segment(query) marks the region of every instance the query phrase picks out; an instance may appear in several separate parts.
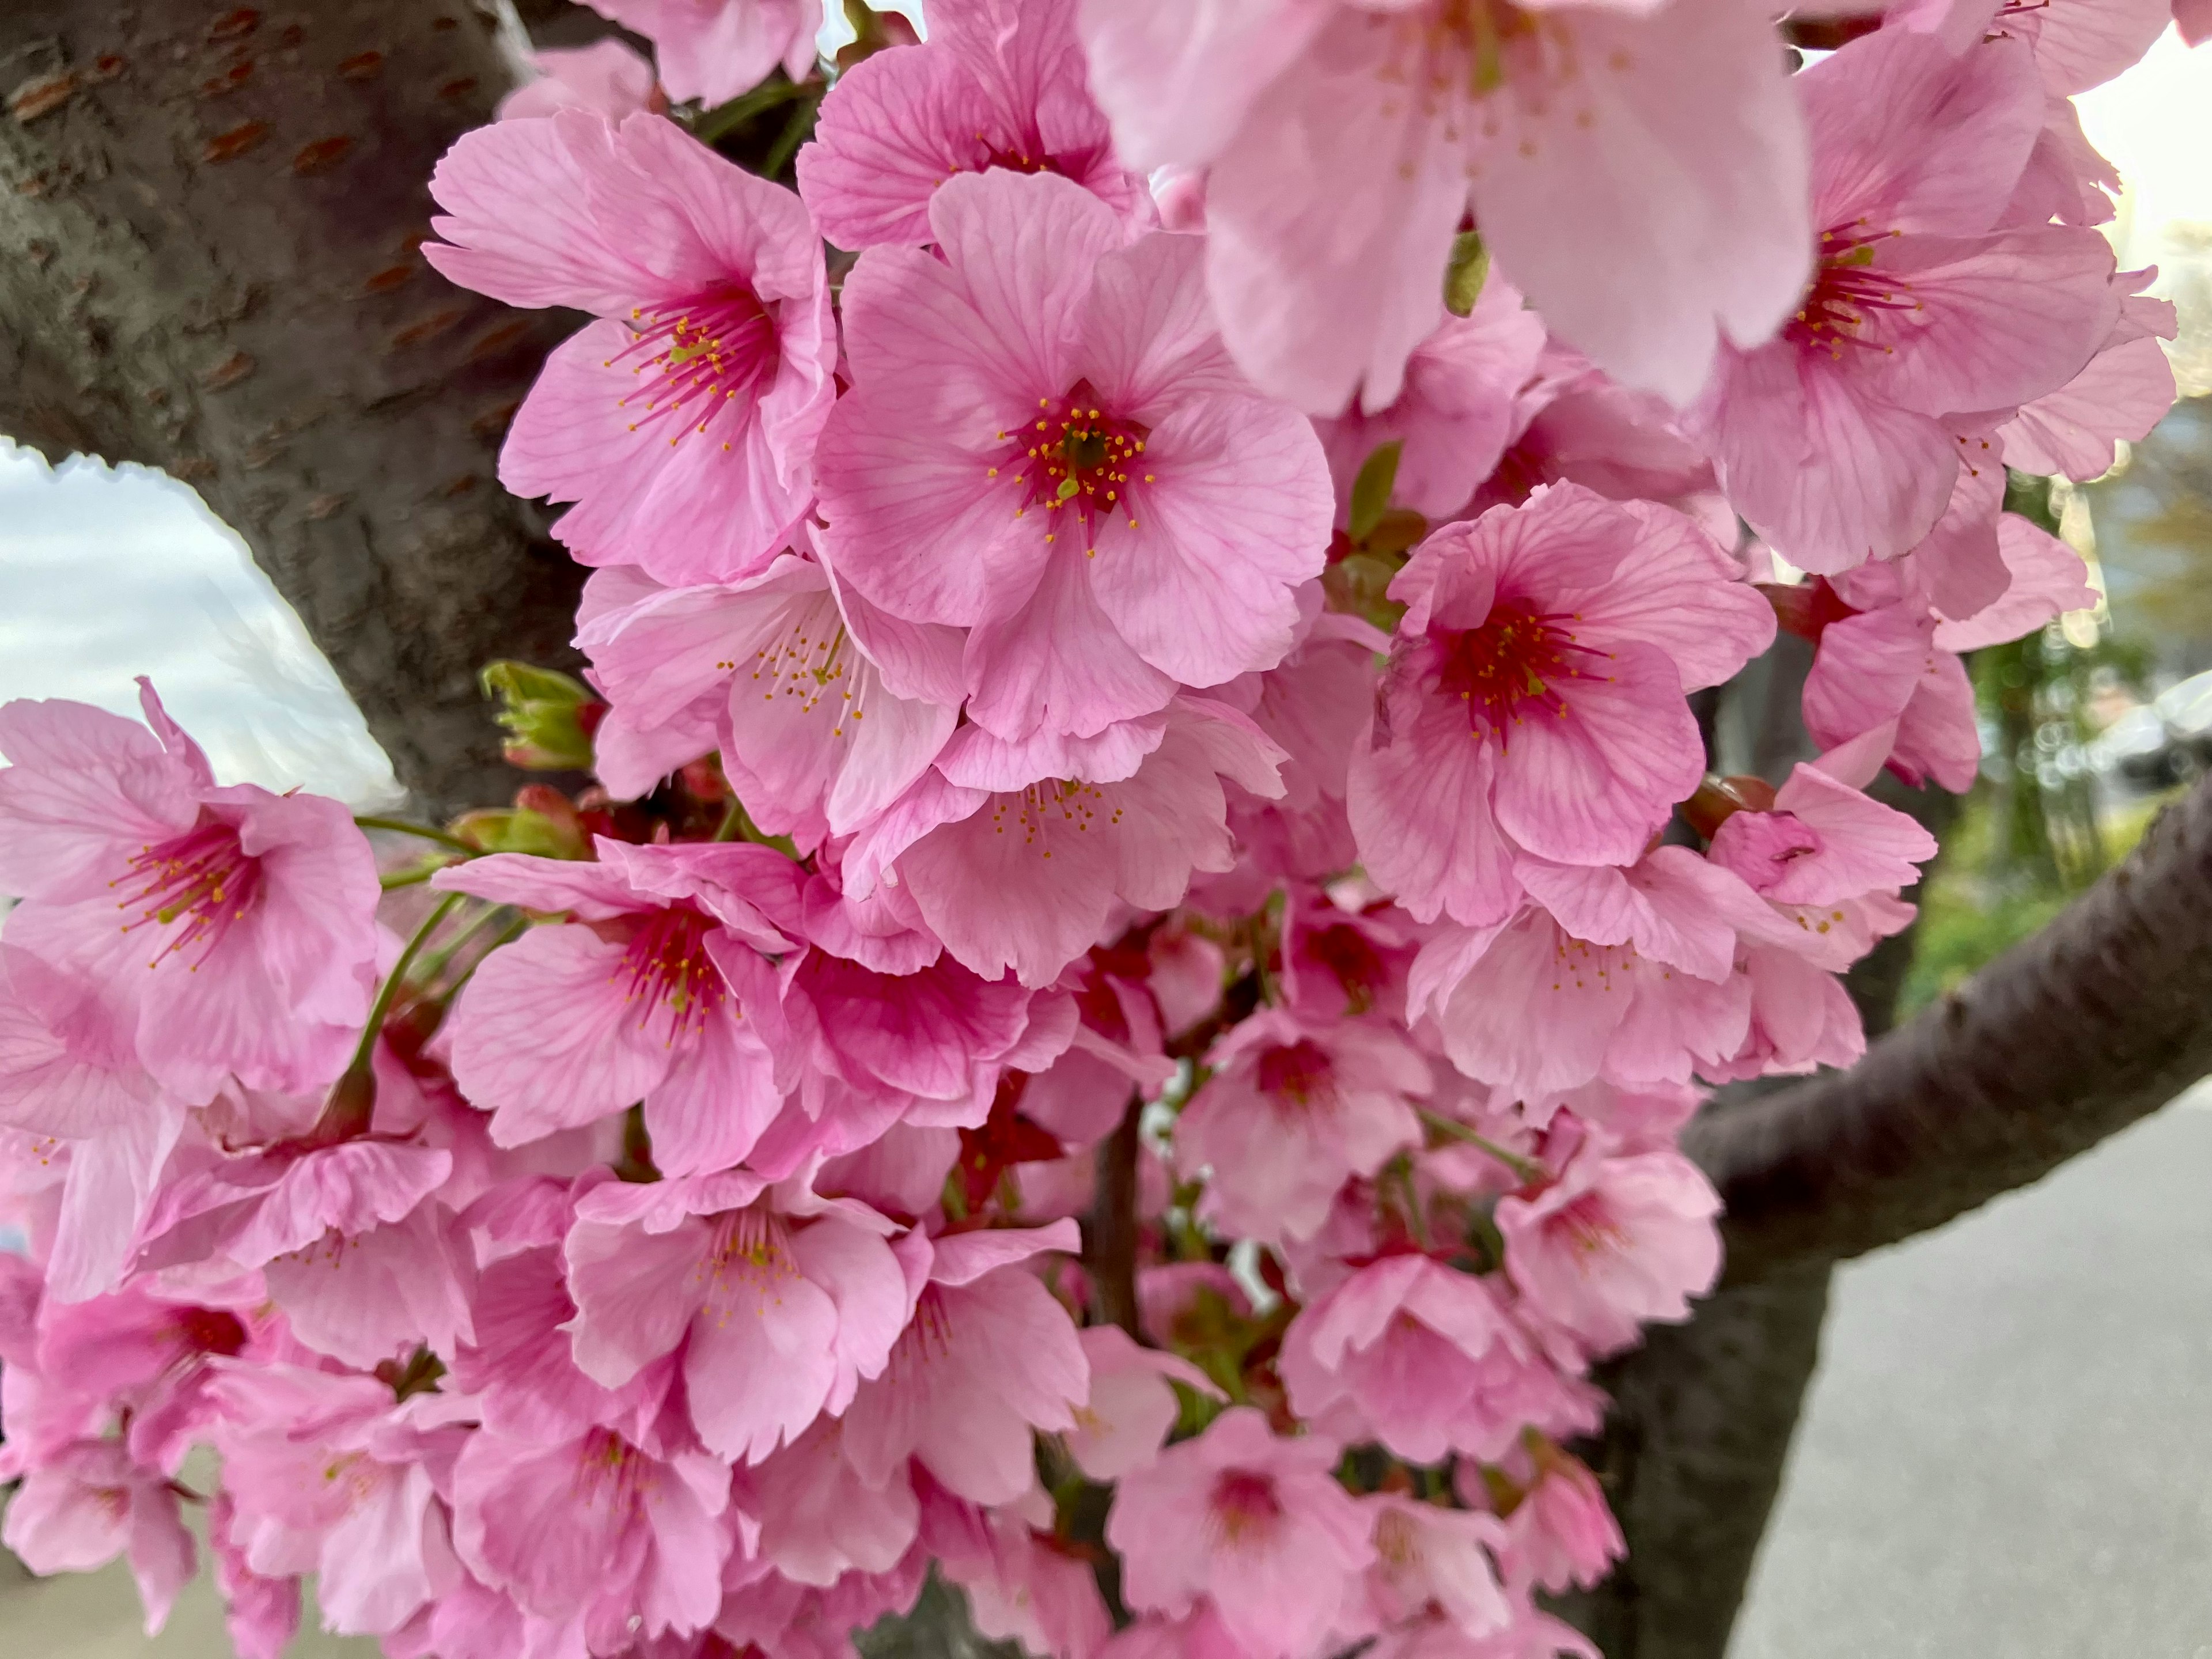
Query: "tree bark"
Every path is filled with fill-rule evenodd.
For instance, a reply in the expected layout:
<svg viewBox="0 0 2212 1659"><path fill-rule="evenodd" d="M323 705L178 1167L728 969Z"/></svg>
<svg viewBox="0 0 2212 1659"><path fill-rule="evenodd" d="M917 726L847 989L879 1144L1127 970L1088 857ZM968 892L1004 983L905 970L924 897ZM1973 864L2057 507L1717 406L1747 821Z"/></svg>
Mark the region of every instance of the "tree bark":
<svg viewBox="0 0 2212 1659"><path fill-rule="evenodd" d="M324 0L264 11L199 0L144 0L124 8L66 0L12 0L0 16L0 88L12 88L0 131L0 430L57 459L74 451L157 465L192 484L241 535L358 702L402 780L433 810L503 799L514 787L473 676L493 656L563 661L581 574L544 534L540 515L498 486L495 453L511 415L564 323L513 311L447 285L416 252L428 232L428 173L454 137L488 119L511 77L494 15L470 0Z"/></svg>
<svg viewBox="0 0 2212 1659"><path fill-rule="evenodd" d="M2212 1070L2212 781L2162 814L2132 854L2043 931L2001 957L1922 1016L1875 1043L1857 1067L1809 1080L1691 1126L1684 1143L1723 1192L1729 1283L1754 1283L1802 1265L1846 1258L1929 1229L2039 1176L2161 1105Z"/></svg>

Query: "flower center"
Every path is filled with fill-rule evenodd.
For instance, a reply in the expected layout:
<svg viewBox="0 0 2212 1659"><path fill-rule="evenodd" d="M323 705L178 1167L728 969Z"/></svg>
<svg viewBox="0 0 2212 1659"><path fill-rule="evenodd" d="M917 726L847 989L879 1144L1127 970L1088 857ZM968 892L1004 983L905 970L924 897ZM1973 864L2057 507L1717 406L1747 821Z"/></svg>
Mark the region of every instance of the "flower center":
<svg viewBox="0 0 2212 1659"><path fill-rule="evenodd" d="M836 719L832 738L843 736L847 722L864 720L866 695L877 681L850 642L848 633L833 603L809 607L786 633L756 652L750 678L762 687L762 701L772 703L781 698L798 700L799 714L811 714L827 698L834 702ZM734 669L733 662L717 665Z"/></svg>
<svg viewBox="0 0 2212 1659"><path fill-rule="evenodd" d="M627 1000L637 1004L637 1023L642 1027L665 1008L673 1016L667 1042L671 1047L696 1036L728 994L726 983L706 951L704 937L714 923L687 902L653 912L629 937L613 978L628 981Z"/></svg>
<svg viewBox="0 0 2212 1659"><path fill-rule="evenodd" d="M1130 528L1139 527L1133 492L1137 485L1154 481L1140 460L1151 430L1139 423L1120 419L1105 409L1094 388L1084 379L1061 399L1040 398L1038 416L1025 431L1010 428L996 435L1019 447L1000 464L1014 468L1014 482L1027 486L1017 517L1041 508L1051 525L1073 509L1089 551L1095 525L1101 515L1116 512L1126 514ZM1056 526L1046 532L1049 542L1058 534ZM1001 467L994 465L988 474L995 478Z"/></svg>
<svg viewBox="0 0 2212 1659"><path fill-rule="evenodd" d="M148 966L155 967L171 954L192 950L190 969L194 972L221 944L231 927L245 918L258 897L262 880L259 860L244 854L236 829L203 811L199 822L189 831L158 844L144 847L129 863L126 874L108 884L125 891L116 908L136 917L121 924L125 933L149 924L172 929Z"/></svg>
<svg viewBox="0 0 2212 1659"><path fill-rule="evenodd" d="M604 1428L592 1430L579 1453L574 1493L585 1509L604 1504L607 1510L621 1516L635 1513L651 1481L653 1469L647 1459L619 1435Z"/></svg>
<svg viewBox="0 0 2212 1659"><path fill-rule="evenodd" d="M1833 358L1840 358L1846 346L1892 353L1895 348L1860 337L1872 313L1917 311L1923 307L1893 276L1875 267L1874 263L1879 243L1899 232L1869 232L1863 219L1855 225L1821 232L1820 260L1812 285L1795 316L1783 325L1783 337L1800 347L1825 348Z"/></svg>
<svg viewBox="0 0 2212 1659"><path fill-rule="evenodd" d="M1440 687L1468 704L1470 729L1496 736L1504 745L1507 729L1538 709L1564 718L1569 707L1556 688L1563 682L1593 678L1583 662L1606 654L1577 644L1566 626L1576 619L1565 613L1539 613L1517 602L1495 603L1480 628L1445 637Z"/></svg>
<svg viewBox="0 0 2212 1659"><path fill-rule="evenodd" d="M1077 781L1048 779L1026 787L1018 793L1003 793L992 797L992 822L995 835L1006 835L1010 827L1022 834L1024 847L1041 847L1040 857L1048 860L1053 856L1050 833L1055 823L1073 826L1076 833L1086 834L1096 825L1110 829L1121 822L1123 808L1110 804L1097 785Z"/></svg>
<svg viewBox="0 0 2212 1659"><path fill-rule="evenodd" d="M1231 1469L1222 1472L1214 1481L1210 1501L1211 1514L1224 1541L1235 1546L1268 1531L1284 1512L1272 1478L1255 1472Z"/></svg>
<svg viewBox="0 0 2212 1659"><path fill-rule="evenodd" d="M757 1289L798 1275L792 1261L789 1227L784 1218L763 1204L756 1204L717 1216L708 1264L715 1283L721 1284L733 1279Z"/></svg>
<svg viewBox="0 0 2212 1659"><path fill-rule="evenodd" d="M631 324L635 337L630 345L605 363L629 362L639 384L617 403L630 412L629 431L662 422L672 447L690 433L706 434L720 413L732 406L739 418L749 404L744 395L769 374L775 357L775 325L751 290L735 285L685 301L633 310Z"/></svg>
<svg viewBox="0 0 2212 1659"><path fill-rule="evenodd" d="M1333 1063L1328 1053L1310 1039L1301 1038L1294 1042L1262 1050L1256 1063L1257 1081L1263 1093L1303 1106L1333 1092Z"/></svg>
<svg viewBox="0 0 2212 1659"><path fill-rule="evenodd" d="M1556 1234L1563 1235L1574 1254L1578 1265L1587 1270L1595 1257L1626 1249L1628 1242L1625 1232L1597 1193L1583 1193L1553 1214L1549 1225Z"/></svg>

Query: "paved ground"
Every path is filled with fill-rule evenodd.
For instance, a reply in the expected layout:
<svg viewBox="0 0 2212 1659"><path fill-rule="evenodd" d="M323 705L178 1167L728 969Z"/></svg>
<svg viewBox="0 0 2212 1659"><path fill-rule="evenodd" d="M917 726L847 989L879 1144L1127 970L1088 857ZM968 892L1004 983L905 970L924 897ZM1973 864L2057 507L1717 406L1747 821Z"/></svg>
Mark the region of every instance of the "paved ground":
<svg viewBox="0 0 2212 1659"><path fill-rule="evenodd" d="M1829 1317L1820 1372L1729 1659L2212 1659L2212 1094L2201 1091L2045 1180L1939 1232L1845 1269Z"/></svg>
<svg viewBox="0 0 2212 1659"><path fill-rule="evenodd" d="M1936 1235L1857 1264L1842 1275L1808 1412L1731 1659L2212 1659L2212 1092L2171 1109L2042 1183ZM147 1642L126 1578L113 1572L40 1584L0 1577L0 1656L21 1659L223 1659L220 1613L204 1582L192 1587L162 1638ZM292 1659L372 1659L371 1644L307 1638Z"/></svg>

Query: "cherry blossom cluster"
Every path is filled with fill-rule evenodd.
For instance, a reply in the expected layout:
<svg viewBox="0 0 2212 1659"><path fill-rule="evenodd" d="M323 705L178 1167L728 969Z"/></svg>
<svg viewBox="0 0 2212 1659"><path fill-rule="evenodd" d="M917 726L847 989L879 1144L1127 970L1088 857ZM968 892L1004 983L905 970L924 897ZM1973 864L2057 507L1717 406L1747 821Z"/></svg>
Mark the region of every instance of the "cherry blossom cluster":
<svg viewBox="0 0 2212 1659"><path fill-rule="evenodd" d="M430 263L499 301L588 313L514 418L501 480L563 508L553 532L590 574L576 629L589 680L498 665L517 763L596 776L377 844L337 802L222 784L146 686L142 722L64 702L2 708L0 1208L30 1249L0 1260L6 1543L41 1572L129 1559L155 1627L195 1568L194 1507L241 1656L276 1659L313 1575L323 1621L403 1659L832 1659L939 1574L983 1631L1054 1659L1522 1658L1595 1651L1537 1601L1601 1579L1624 1547L1599 1479L1573 1450L1604 1419L1589 1370L1714 1285L1719 1200L1676 1137L1714 1085L1853 1063L1865 1040L1840 974L1905 923L1929 836L1867 792L1879 773L1964 789L1979 751L1962 653L2095 602L2077 556L2003 504L2008 473L2094 477L2170 404L2172 313L2098 232L2118 184L2066 100L2138 58L2168 20L2165 0L1908 0L1804 68L1749 0L1517 7L1501 0L931 0L927 40L884 46L835 76L790 188L738 167L686 130L692 109L817 76L812 0L599 0L658 51L567 53L438 166ZM1814 642L1802 714L1816 753L1778 781L1716 775L1693 701L1769 650L1779 628Z"/></svg>

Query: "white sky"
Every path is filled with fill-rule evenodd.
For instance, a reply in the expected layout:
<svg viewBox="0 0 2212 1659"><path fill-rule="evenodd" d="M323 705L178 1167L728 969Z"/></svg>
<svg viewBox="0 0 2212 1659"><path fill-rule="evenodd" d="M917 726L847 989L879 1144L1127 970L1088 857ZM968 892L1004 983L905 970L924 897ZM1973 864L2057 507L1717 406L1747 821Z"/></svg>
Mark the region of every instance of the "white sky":
<svg viewBox="0 0 2212 1659"><path fill-rule="evenodd" d="M134 674L150 673L179 719L200 739L225 780L249 780L277 788L302 786L364 805L386 804L395 793L388 764L294 616L246 556L242 544L204 507L194 492L153 471L80 460L51 472L35 455L0 441L0 701L18 696L70 696L126 713L135 711ZM2212 227L2212 46L2191 53L2170 30L2141 64L2078 100L2087 135L2118 167L2129 187L2114 233L2124 265L2173 262L2166 230L2178 221Z"/></svg>

